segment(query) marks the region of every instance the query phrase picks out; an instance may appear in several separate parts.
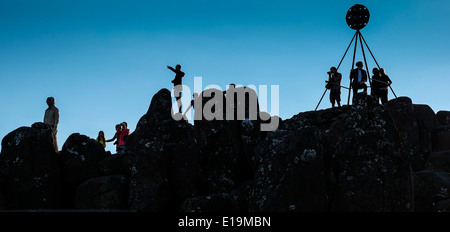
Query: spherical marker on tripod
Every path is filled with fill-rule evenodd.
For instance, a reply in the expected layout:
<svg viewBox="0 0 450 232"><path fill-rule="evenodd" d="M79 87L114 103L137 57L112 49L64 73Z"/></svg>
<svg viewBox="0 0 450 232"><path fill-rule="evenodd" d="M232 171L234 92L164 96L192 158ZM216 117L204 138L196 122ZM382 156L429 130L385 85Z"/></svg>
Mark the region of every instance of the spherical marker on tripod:
<svg viewBox="0 0 450 232"><path fill-rule="evenodd" d="M351 29L357 30L361 30L362 29L368 24L370 17L370 13L367 7L363 6L365 5L356 4L349 9L346 16L346 21L348 25Z"/></svg>

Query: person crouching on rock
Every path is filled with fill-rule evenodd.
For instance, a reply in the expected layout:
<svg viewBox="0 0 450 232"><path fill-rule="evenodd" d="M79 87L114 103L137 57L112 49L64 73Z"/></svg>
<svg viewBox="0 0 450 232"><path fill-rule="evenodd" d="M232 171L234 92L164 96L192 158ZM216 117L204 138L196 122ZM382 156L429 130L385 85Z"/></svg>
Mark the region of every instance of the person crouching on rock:
<svg viewBox="0 0 450 232"><path fill-rule="evenodd" d="M359 89L364 89L364 94L367 94L367 85L364 83L367 82L367 74L365 70L363 70L363 63L360 61L356 63L357 68L356 69L352 69L350 73L350 78L351 86L353 89L353 103L354 101Z"/></svg>
<svg viewBox="0 0 450 232"><path fill-rule="evenodd" d="M340 94L341 96L341 86L342 74L338 72L336 67L331 67L329 73L328 71L329 78L328 82L330 91L330 101L332 105L332 109L333 108L335 107L335 103L337 103L338 107L341 107L340 100L341 102Z"/></svg>

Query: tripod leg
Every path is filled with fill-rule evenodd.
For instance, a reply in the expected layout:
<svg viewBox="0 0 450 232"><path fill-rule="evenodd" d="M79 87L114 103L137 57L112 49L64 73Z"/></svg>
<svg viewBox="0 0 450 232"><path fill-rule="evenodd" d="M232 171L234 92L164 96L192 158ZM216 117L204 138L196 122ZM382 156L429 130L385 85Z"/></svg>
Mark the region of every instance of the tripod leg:
<svg viewBox="0 0 450 232"><path fill-rule="evenodd" d="M360 36L364 42L366 46L372 57L377 65L377 66L380 70L380 67L372 52L371 51L364 38L361 33Z"/></svg>
<svg viewBox="0 0 450 232"><path fill-rule="evenodd" d="M369 72L369 66L368 66L366 58L364 49L363 44L361 37L362 37L361 33L359 32L360 45L361 47L362 52L364 59L364 60L366 67L367 72L366 72L369 82L370 86L372 86L372 84Z"/></svg>
<svg viewBox="0 0 450 232"><path fill-rule="evenodd" d="M352 67L351 65L352 70L353 70L355 62L355 59L357 47L358 42L359 30L355 33L356 37L354 51L353 56ZM347 105L349 105L351 90L351 81L353 80L350 80L349 91L348 97L348 101Z"/></svg>
<svg viewBox="0 0 450 232"><path fill-rule="evenodd" d="M395 97L396 99L397 97L394 91L390 85L389 86L389 87L394 95Z"/></svg>
<svg viewBox="0 0 450 232"><path fill-rule="evenodd" d="M351 46L351 45L357 34L357 32L356 32L353 37L351 41L344 54L344 55L341 60L338 66L337 65L337 70L339 70L339 68L341 65L348 51Z"/></svg>
<svg viewBox="0 0 450 232"><path fill-rule="evenodd" d="M328 89L326 89L323 94L318 104L315 109L316 112L317 110L317 109L319 106L326 93Z"/></svg>
<svg viewBox="0 0 450 232"><path fill-rule="evenodd" d="M360 39L361 37L364 42L367 48L375 62L378 67L379 69L380 67L376 59L371 51L364 38L361 33L360 35ZM396 99L397 97L391 86L388 87L390 88L392 92Z"/></svg>

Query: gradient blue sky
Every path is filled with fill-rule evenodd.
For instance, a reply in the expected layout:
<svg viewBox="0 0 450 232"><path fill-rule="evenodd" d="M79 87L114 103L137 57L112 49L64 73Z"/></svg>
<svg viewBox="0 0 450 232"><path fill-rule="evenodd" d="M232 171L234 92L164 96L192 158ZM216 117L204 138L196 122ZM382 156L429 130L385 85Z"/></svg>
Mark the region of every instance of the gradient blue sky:
<svg viewBox="0 0 450 232"><path fill-rule="evenodd" d="M280 117L287 119L300 112L314 110L323 92L326 73L331 66L337 66L354 33L345 23L345 14L351 6L358 3L366 5L372 14L369 24L362 32L376 58L394 82L392 86L397 95L410 97L415 104L429 104L434 111L449 110L450 46L448 42L450 35L450 2L446 0L425 1L421 0L309 1L265 0L191 1L81 0L0 0L0 96L2 103L0 118L0 138L20 126L28 126L43 119L47 96L53 96L60 111L58 140L60 149L69 135L76 132L95 138L100 130L104 130L108 139L112 137L116 123L127 121L132 132L139 119L147 110L152 97L160 88L170 88L173 75L165 66L181 64L186 74L184 84L193 88L193 76L203 76L203 86L214 84L224 87L231 82L246 85L280 85ZM343 85L349 85L348 76L352 58L348 55L340 69L344 76ZM331 107L327 95L319 109ZM375 67L373 60L369 59L369 68ZM106 150L116 150L110 143ZM356 59L363 59L359 52ZM344 90L343 99L348 94Z"/></svg>

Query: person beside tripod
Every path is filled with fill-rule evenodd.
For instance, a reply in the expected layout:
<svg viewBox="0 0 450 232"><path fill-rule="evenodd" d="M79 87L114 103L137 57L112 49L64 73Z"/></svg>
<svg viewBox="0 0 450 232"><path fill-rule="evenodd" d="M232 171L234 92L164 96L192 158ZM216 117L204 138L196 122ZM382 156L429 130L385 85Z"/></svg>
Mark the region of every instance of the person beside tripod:
<svg viewBox="0 0 450 232"><path fill-rule="evenodd" d="M353 103L354 101L359 89L363 89L364 90L364 94L367 94L367 85L364 83L367 82L367 73L364 69L363 71L363 63L360 61L356 63L357 68L356 69L352 69L350 73L350 78L351 86L353 90Z"/></svg>
<svg viewBox="0 0 450 232"><path fill-rule="evenodd" d="M329 72L326 73L330 76L327 82L327 87L330 91L330 101L332 105L332 109L333 108L335 107L335 103L337 103L338 107L341 107L340 100L341 102L340 94L341 96L341 86L342 74L338 72L336 67L331 67Z"/></svg>
<svg viewBox="0 0 450 232"><path fill-rule="evenodd" d="M388 75L386 75L384 68L379 68L381 69L374 68L373 70L372 83L372 87L371 85L372 91L372 95L376 97L377 101L378 102L381 98L381 102L384 106L387 103L388 99L388 88L392 83L392 82Z"/></svg>

